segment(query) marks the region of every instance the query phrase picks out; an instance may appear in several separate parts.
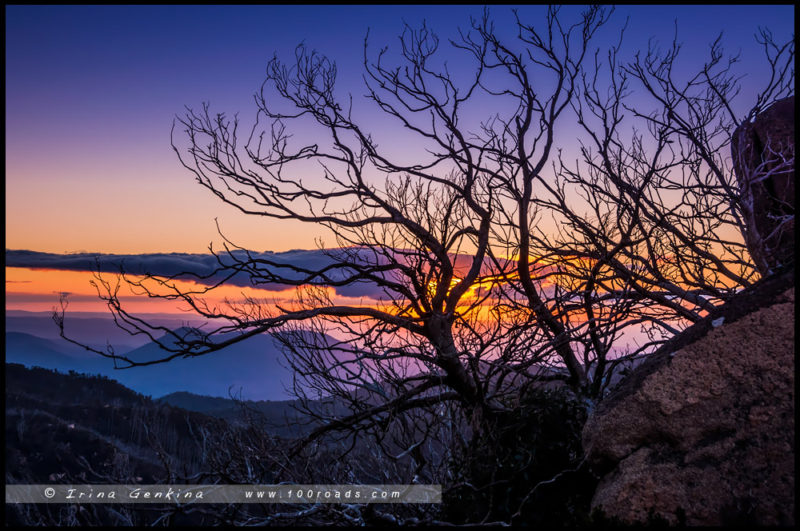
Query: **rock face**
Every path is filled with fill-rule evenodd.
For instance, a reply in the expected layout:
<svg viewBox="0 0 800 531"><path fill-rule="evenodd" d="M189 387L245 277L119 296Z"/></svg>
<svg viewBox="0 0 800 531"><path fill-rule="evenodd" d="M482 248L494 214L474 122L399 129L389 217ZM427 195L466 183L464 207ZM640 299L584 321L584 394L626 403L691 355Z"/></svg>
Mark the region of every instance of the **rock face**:
<svg viewBox="0 0 800 531"><path fill-rule="evenodd" d="M637 368L599 406L584 428L583 444L589 463L602 477L591 506L626 523L643 523L656 516L674 524L701 525L753 524L758 525L792 525L794 521L794 271L787 271L769 278L738 295L705 320L688 329Z"/></svg>
<svg viewBox="0 0 800 531"><path fill-rule="evenodd" d="M781 265L792 264L794 256L794 149L795 145L794 128L794 95L776 102L757 116L753 121L741 124L733 134L731 146L733 161L741 195L746 227L745 237L749 251L760 272L766 276Z"/></svg>

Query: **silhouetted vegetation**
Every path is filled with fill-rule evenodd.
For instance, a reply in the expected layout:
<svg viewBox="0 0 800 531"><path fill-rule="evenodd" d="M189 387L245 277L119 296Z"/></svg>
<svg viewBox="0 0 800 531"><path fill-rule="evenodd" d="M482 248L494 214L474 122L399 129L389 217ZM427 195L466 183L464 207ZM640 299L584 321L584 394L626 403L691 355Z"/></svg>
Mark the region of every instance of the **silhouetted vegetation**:
<svg viewBox="0 0 800 531"><path fill-rule="evenodd" d="M456 474L455 487L450 489L443 509L444 519L455 523L508 522L518 525L552 527L573 527L590 523L589 506L597 480L582 462L581 433L587 414L584 404L566 389L553 390L535 390L522 397L519 403L490 420L492 428L473 438L464 455L454 455L452 464Z"/></svg>
<svg viewBox="0 0 800 531"><path fill-rule="evenodd" d="M92 376L71 372L67 374L41 368L29 369L17 364L6 364L6 401L5 458L6 484L166 484L178 473L189 476L201 470L205 464L204 451L196 435L202 430L224 432L229 428L224 421L155 402L104 376ZM171 506L152 505L144 508L120 505L44 505L7 505L6 525L145 525L162 518L198 524L214 519L182 516Z"/></svg>
<svg viewBox="0 0 800 531"><path fill-rule="evenodd" d="M247 214L314 225L334 237L324 265L289 264L241 248L225 236L212 273L184 271L169 276L121 274L116 281L97 273L93 284L120 327L153 340L147 361L111 349L87 348L128 368L208 355L263 334L272 334L282 345L299 409L313 430L284 446L255 414L240 427L197 420L150 403L122 405L109 417L79 403L54 411L55 416L81 415L141 448L143 424L191 471L218 482L345 482L381 479L388 483L430 482L444 485L447 501L442 514L432 507L321 507L277 516L267 508L237 506L206 513L224 522L256 524L493 523L557 526L591 524L588 506L595 480L582 465L580 435L587 411L604 397L623 364L653 353L670 338L718 308L761 277L741 236L748 202L739 191L729 152L730 136L736 127L794 89L794 41L779 45L766 29L757 34L770 73L748 107L738 104L740 74L717 40L686 70L677 40L626 56L617 27L599 47L597 36L606 30L614 9L591 5L571 20L551 5L537 21L516 20L511 31L497 29L487 11L447 42L425 27L404 27L397 50L364 42L363 76L369 109L354 109L364 99L342 98L336 87L337 66L330 58L301 44L287 63L276 57L268 61L251 131L206 104L176 118L171 142L183 165L214 197ZM209 325L171 330L133 314L118 290L122 282L145 296L180 301ZM251 297L211 305L205 294L233 278L247 278L252 286L295 286L292 304L270 305ZM361 118L377 110L419 149L412 157L398 156L391 142L380 142ZM337 289L361 287L366 282L382 293L381 300L356 305L337 296ZM447 43L473 65L453 76L439 50ZM66 298L53 315L63 337L73 342L65 326ZM200 460L185 440L191 433L208 450ZM773 166L784 173L794 160L776 153ZM206 284L209 289L184 288L186 279ZM639 344L622 344L629 333L643 338Z"/></svg>

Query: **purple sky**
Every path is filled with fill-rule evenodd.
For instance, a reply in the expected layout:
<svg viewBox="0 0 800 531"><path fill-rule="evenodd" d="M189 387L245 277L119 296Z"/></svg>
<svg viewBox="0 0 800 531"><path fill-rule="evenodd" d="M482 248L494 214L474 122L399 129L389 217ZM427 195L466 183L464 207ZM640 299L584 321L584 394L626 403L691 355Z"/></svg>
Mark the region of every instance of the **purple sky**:
<svg viewBox="0 0 800 531"><path fill-rule="evenodd" d="M338 61L340 92L352 92L362 114L380 134L388 124L364 98L360 75L361 45L368 27L375 45L395 46L404 20L414 26L424 19L444 38L482 12L479 6L336 7L332 6L199 7L7 6L6 11L6 248L60 253L77 251L131 253L162 252L204 252L211 241L219 242L213 219L237 242L252 249L282 251L295 248L314 248L319 228L248 218L221 203L193 181L193 176L180 166L168 140L172 118L186 106L211 101L213 111L238 112L248 126L254 115L252 96L261 85L265 63L275 53L287 59L301 41ZM758 26L769 27L781 43L792 35L794 19L793 6L621 6L596 43L601 46L616 42L625 17L631 17L624 52L630 55L653 38L667 45L671 40L675 18L688 63L699 59L721 30L727 52L741 51L744 91L760 80L757 65L762 56L753 36ZM492 7L497 27L512 27L510 8ZM542 6L518 6L523 19L536 24L543 10ZM401 144L391 148L413 153L413 146ZM463 63L448 49L454 69ZM564 15L578 12L570 6Z"/></svg>

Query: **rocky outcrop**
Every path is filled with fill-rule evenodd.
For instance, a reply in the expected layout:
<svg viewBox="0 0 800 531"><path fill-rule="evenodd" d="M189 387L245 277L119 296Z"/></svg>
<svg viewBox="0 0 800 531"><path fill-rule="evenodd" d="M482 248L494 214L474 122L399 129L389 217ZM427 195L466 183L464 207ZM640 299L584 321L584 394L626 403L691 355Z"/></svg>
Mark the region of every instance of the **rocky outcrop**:
<svg viewBox="0 0 800 531"><path fill-rule="evenodd" d="M664 518L672 524L703 525L755 524L760 525L791 525L794 521L794 271L783 271L742 292L709 317L678 336L643 363L600 404L584 428L583 442L588 461L602 477L591 504L606 515L631 524Z"/></svg>
<svg viewBox="0 0 800 531"><path fill-rule="evenodd" d="M745 237L748 249L759 271L766 276L782 265L792 264L794 256L794 115L794 97L790 96L776 102L749 122L742 123L733 134L731 146L734 166L742 200L741 204L745 222Z"/></svg>

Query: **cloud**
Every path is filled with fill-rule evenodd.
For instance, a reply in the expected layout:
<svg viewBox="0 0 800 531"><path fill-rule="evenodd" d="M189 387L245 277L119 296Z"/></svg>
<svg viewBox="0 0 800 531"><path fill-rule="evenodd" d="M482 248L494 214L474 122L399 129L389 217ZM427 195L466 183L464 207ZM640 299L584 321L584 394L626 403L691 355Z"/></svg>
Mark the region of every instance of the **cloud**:
<svg viewBox="0 0 800 531"><path fill-rule="evenodd" d="M164 277L174 277L207 285L215 284L234 272L230 267L237 260L226 255L221 255L222 266L212 254L161 253L132 255L79 253L75 254L59 254L20 250L6 250L6 266L75 271L98 271L106 273L118 273L121 267L127 274L138 275L148 274ZM250 257L259 261L258 269L265 281L253 286L250 274L241 271L234 274L225 284L275 291L286 290L291 284L279 282L276 277L291 281L301 281L305 275L293 268L317 271L330 266L338 261L348 263L348 258L360 250L348 250L327 251L315 250L296 250L281 252L250 253ZM338 296L380 298L386 294L374 282L358 281L342 286L334 288ZM352 268L346 266L330 269L329 277L335 281L340 281L355 272ZM247 257L244 251L233 251L233 257L243 260Z"/></svg>
<svg viewBox="0 0 800 531"><path fill-rule="evenodd" d="M46 253L24 250L6 250L6 266L92 272L119 273L121 267L127 274L136 275L147 274L197 282L203 285L213 285L233 275L225 281L226 285L255 288L274 292L283 291L294 286L290 281L300 282L307 280L309 272L324 271L328 281L335 283L357 275L357 265L385 265L389 263L389 258L365 247L324 250L294 250L282 252L250 252L249 257L256 265L260 278L258 283L254 285L250 273L233 269L237 260L247 260L247 251L233 251L230 255L222 253L218 257L210 254L160 253L131 255L82 253L64 254ZM334 287L336 294L343 297L386 299L388 294L373 281L363 279L348 282L344 285ZM465 275L470 268L473 258L470 254L451 255L457 278ZM416 259L415 254L394 251L395 259L409 263ZM388 270L374 274L390 280L399 273ZM322 283L322 278L316 277L306 284Z"/></svg>

